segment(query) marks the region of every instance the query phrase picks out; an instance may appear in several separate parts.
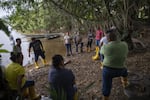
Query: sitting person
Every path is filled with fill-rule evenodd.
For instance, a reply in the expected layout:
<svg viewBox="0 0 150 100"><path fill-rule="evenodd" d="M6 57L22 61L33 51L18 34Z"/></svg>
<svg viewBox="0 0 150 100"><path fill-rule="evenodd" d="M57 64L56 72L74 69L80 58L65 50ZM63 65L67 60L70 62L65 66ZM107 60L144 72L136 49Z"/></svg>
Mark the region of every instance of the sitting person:
<svg viewBox="0 0 150 100"><path fill-rule="evenodd" d="M91 29L90 29L87 35L87 52L90 52L92 49L92 45L94 37L94 31Z"/></svg>
<svg viewBox="0 0 150 100"><path fill-rule="evenodd" d="M2 66L0 66L0 100L12 100L10 96L9 87L7 82L4 76L3 69L2 71Z"/></svg>
<svg viewBox="0 0 150 100"><path fill-rule="evenodd" d="M47 81L49 81L51 93L50 96L53 100L77 100L75 99L76 97L75 95L77 90L75 87L75 77L71 70L69 70L65 68L64 67L64 60L62 56L60 55L54 55L52 58L52 67L50 69L48 78L49 80ZM53 92L55 92L56 93L54 97ZM65 98L67 99L64 99Z"/></svg>
<svg viewBox="0 0 150 100"><path fill-rule="evenodd" d="M21 65L23 59L22 58L22 54L20 53L14 54L16 53L11 52L11 56L10 58L12 61L12 63L7 66L5 70L5 77L11 90L15 92L13 93L18 93L16 94L22 97L29 96L31 100L36 100L40 99L40 96L37 96L35 92L34 85L34 81L30 80L31 81L27 80L26 81L25 72L24 66L23 68Z"/></svg>

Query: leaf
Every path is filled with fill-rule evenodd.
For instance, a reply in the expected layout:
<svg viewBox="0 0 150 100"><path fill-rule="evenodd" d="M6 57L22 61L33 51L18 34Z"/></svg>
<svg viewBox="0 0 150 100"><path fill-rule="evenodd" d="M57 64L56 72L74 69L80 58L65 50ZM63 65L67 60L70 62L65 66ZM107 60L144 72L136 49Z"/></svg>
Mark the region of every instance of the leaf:
<svg viewBox="0 0 150 100"><path fill-rule="evenodd" d="M0 53L8 53L10 52L4 49L0 49Z"/></svg>
<svg viewBox="0 0 150 100"><path fill-rule="evenodd" d="M5 25L3 20L0 18L0 30L3 30L6 34L7 35L9 36L10 35L10 31L9 31L7 26Z"/></svg>
<svg viewBox="0 0 150 100"><path fill-rule="evenodd" d="M0 49L3 45L4 44L0 44Z"/></svg>

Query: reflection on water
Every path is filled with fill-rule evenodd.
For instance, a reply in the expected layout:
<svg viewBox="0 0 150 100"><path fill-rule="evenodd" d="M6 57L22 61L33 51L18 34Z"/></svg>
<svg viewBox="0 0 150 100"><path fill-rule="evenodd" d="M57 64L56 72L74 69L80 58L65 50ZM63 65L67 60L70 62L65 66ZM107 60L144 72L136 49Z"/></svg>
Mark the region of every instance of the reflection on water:
<svg viewBox="0 0 150 100"><path fill-rule="evenodd" d="M49 63L51 61L51 57L55 54L59 54L64 55L65 53L65 48L63 42L61 38L57 38L55 39L48 40L46 39L41 39L42 42L45 50L46 59Z"/></svg>
<svg viewBox="0 0 150 100"><path fill-rule="evenodd" d="M61 38L54 39L50 40L48 40L44 38L39 40L43 41L42 42L45 49L45 53L47 61L49 62L51 58L54 54L60 54L64 55L65 53L65 48L62 40L61 39ZM22 42L21 47L22 45L22 50L24 57L23 65L26 66L24 65L30 64L34 62L34 58L33 51L31 56L29 59L28 54L28 48L30 40L30 38L28 38L25 36L16 32L17 31L12 31L11 34L13 36L14 40L17 38L21 38ZM4 44L2 48L3 49L5 49L11 52L13 47L12 43L14 42L10 41L9 37L5 35L3 31L0 31L0 44ZM7 63L8 65L11 61L9 60L10 54L8 53L4 53L0 55L2 55L2 65L7 66Z"/></svg>

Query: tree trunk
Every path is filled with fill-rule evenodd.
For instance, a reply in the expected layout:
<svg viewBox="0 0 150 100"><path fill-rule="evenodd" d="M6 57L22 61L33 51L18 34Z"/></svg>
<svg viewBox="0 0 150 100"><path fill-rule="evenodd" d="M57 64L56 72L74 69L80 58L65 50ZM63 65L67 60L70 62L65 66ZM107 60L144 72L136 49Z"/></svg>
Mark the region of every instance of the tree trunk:
<svg viewBox="0 0 150 100"><path fill-rule="evenodd" d="M132 33L133 31L132 30L128 30L128 31L127 35L121 40L125 41L128 45L129 50L133 50L134 48L133 42L132 39Z"/></svg>

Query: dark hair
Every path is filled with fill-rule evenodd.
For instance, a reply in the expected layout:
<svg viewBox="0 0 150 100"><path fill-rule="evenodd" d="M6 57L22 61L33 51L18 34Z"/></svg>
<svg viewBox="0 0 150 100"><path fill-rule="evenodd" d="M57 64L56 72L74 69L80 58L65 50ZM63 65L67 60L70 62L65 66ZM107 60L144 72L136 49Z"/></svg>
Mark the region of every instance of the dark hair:
<svg viewBox="0 0 150 100"><path fill-rule="evenodd" d="M37 38L33 37L32 36L31 40L35 40Z"/></svg>
<svg viewBox="0 0 150 100"><path fill-rule="evenodd" d="M16 42L19 40L20 40L22 39L18 38L17 37Z"/></svg>
<svg viewBox="0 0 150 100"><path fill-rule="evenodd" d="M11 61L16 62L17 59L21 57L21 53L17 53L11 52L10 55L10 60L13 60Z"/></svg>
<svg viewBox="0 0 150 100"><path fill-rule="evenodd" d="M113 30L111 29L109 30L108 31L107 29L106 34L113 33Z"/></svg>
<svg viewBox="0 0 150 100"><path fill-rule="evenodd" d="M60 66L59 66L64 59L63 58L61 55L57 54L58 55L54 55L52 58L52 64L56 69L60 69Z"/></svg>
<svg viewBox="0 0 150 100"><path fill-rule="evenodd" d="M106 31L107 36L108 40L112 41L116 41L117 40L117 36L115 32L117 31L114 29L110 29Z"/></svg>

